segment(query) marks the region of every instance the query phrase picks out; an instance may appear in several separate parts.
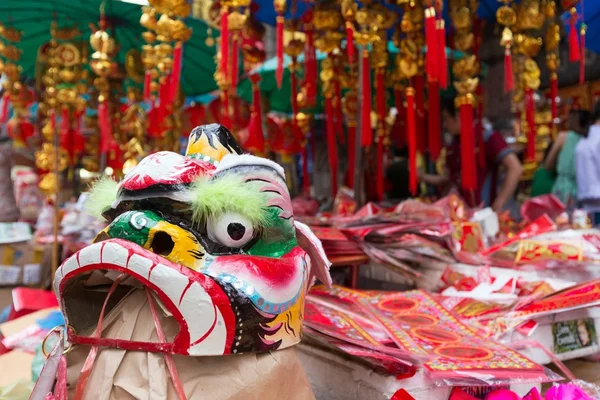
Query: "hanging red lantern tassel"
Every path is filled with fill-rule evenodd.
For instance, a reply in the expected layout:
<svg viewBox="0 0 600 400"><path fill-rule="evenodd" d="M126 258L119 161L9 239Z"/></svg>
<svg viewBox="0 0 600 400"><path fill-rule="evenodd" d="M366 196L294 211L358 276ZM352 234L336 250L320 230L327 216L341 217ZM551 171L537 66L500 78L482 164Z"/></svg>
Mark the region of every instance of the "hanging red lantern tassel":
<svg viewBox="0 0 600 400"><path fill-rule="evenodd" d="M60 135L67 137L70 126L70 115L68 107L62 107L61 110L61 124Z"/></svg>
<svg viewBox="0 0 600 400"><path fill-rule="evenodd" d="M0 116L0 123L5 123L8 121L9 117L9 111L10 97L8 93L4 93L6 94L2 97L2 112Z"/></svg>
<svg viewBox="0 0 600 400"><path fill-rule="evenodd" d="M335 133L334 118L333 99L330 97L326 97L326 130L328 151L331 179L332 194L335 199L337 193L338 171L337 173L338 163L338 159L336 137Z"/></svg>
<svg viewBox="0 0 600 400"><path fill-rule="evenodd" d="M406 100L407 104L406 111L406 121L407 125L406 129L409 154L409 163L408 167L409 171L409 188L411 193L415 196L417 195L417 153L416 130L415 89L411 87L406 89Z"/></svg>
<svg viewBox="0 0 600 400"><path fill-rule="evenodd" d="M265 143L263 131L261 101L261 97L259 85L260 78L260 74L254 74L250 76L253 92L252 99L251 114L248 129L248 138L244 146L246 149L258 154L264 153L265 147Z"/></svg>
<svg viewBox="0 0 600 400"><path fill-rule="evenodd" d="M277 87L280 89L282 85L284 64L284 40L283 36L284 32L284 19L283 15L278 15L276 21L277 22L276 29L276 54L277 62L276 73L276 77Z"/></svg>
<svg viewBox="0 0 600 400"><path fill-rule="evenodd" d="M395 119L393 132L394 136L394 141L399 149L406 145L406 126L405 122L406 118L406 110L404 106L403 101L402 92L400 87L396 86L394 89L394 95L395 107L397 111L396 119Z"/></svg>
<svg viewBox="0 0 600 400"><path fill-rule="evenodd" d="M373 134L371 126L371 111L372 107L371 102L371 81L369 59L369 53L365 48L362 52L362 60L361 83L362 92L360 98L362 99L361 106L361 143L362 147L369 147L373 142Z"/></svg>
<svg viewBox="0 0 600 400"><path fill-rule="evenodd" d="M355 162L356 130L356 126L354 122L348 122L348 165L347 184L349 188L354 189L354 180Z"/></svg>
<svg viewBox="0 0 600 400"><path fill-rule="evenodd" d="M229 80L231 85L231 92L236 95L237 91L237 88L239 72L239 49L240 39L239 34L235 33L232 40L232 58L231 67L230 72L231 70L231 75Z"/></svg>
<svg viewBox="0 0 600 400"><path fill-rule="evenodd" d="M386 108L385 87L385 70L381 68L376 70L376 108L378 120L377 154L376 157L376 190L377 198L379 201L383 200L384 194L384 173L383 169L384 157L384 136L386 120L385 120L387 112Z"/></svg>
<svg viewBox="0 0 600 400"><path fill-rule="evenodd" d="M464 190L473 193L477 188L477 174L475 158L473 156L475 149L475 141L473 125L474 119L472 99L469 94L460 106L461 138L461 147L460 151L461 155L461 185Z"/></svg>
<svg viewBox="0 0 600 400"><path fill-rule="evenodd" d="M314 33L312 27L309 23L305 31L306 37L305 60L305 79L307 102L308 105L312 105L316 104L317 94L317 69L316 50L314 44Z"/></svg>
<svg viewBox="0 0 600 400"><path fill-rule="evenodd" d="M416 132L417 148L419 152L424 153L426 149L426 134L425 130L426 126L425 111L425 77L422 75L417 75L414 79L415 96L416 110Z"/></svg>
<svg viewBox="0 0 600 400"><path fill-rule="evenodd" d="M525 93L526 99L526 116L528 128L528 139L526 153L526 159L529 161L534 161L536 153L536 135L535 112L535 106L534 93L532 89L527 89Z"/></svg>
<svg viewBox="0 0 600 400"><path fill-rule="evenodd" d="M486 160L483 122L483 100L484 89L480 83L477 88L477 96L478 100L477 111L477 123L475 127L475 134L477 147L478 151L477 154L477 158L478 164L480 168L486 168Z"/></svg>
<svg viewBox="0 0 600 400"><path fill-rule="evenodd" d="M436 24L438 44L438 57L439 71L438 71L440 86L442 89L446 89L448 86L448 65L446 53L446 41L445 22L441 15Z"/></svg>
<svg viewBox="0 0 600 400"><path fill-rule="evenodd" d="M349 64L352 65L354 62L355 47L354 46L354 28L351 21L346 21L346 41L347 39L346 47L348 59Z"/></svg>
<svg viewBox="0 0 600 400"><path fill-rule="evenodd" d="M570 62L575 62L580 61L580 47L577 29L577 13L574 7L570 11L571 15L570 20L570 27L568 40L569 46L569 58Z"/></svg>
<svg viewBox="0 0 600 400"><path fill-rule="evenodd" d="M439 55L438 44L438 37L436 25L436 13L434 7L428 7L425 11L425 37L427 49L426 50L426 72L429 79L430 80L438 79L439 75L438 70Z"/></svg>
<svg viewBox="0 0 600 400"><path fill-rule="evenodd" d="M144 84L144 90L143 94L144 98L144 101L149 101L151 97L151 90L152 76L152 72L151 70L147 70L145 71Z"/></svg>
<svg viewBox="0 0 600 400"><path fill-rule="evenodd" d="M504 65L505 82L504 89L505 93L508 93L514 90L514 78L512 62L512 53L511 48L508 44L505 48Z"/></svg>
<svg viewBox="0 0 600 400"><path fill-rule="evenodd" d="M173 54L173 61L172 72L170 77L169 90L170 92L169 96L171 105L176 100L179 90L180 80L181 76L182 60L182 51L183 51L181 42L177 42L174 49Z"/></svg>
<svg viewBox="0 0 600 400"><path fill-rule="evenodd" d="M376 106L377 116L379 121L380 127L384 126L387 112L386 107L385 84L385 69L378 69L376 72L376 78L375 82L376 86Z"/></svg>
<svg viewBox="0 0 600 400"><path fill-rule="evenodd" d="M335 99L334 105L335 123L335 128L337 132L339 143L343 145L346 142L345 137L344 130L342 104L341 85L338 79L333 80L334 85Z"/></svg>
<svg viewBox="0 0 600 400"><path fill-rule="evenodd" d="M438 81L428 81L429 122L428 120L428 132L429 152L432 159L437 160L441 152L442 145L441 136L441 119L440 115L441 109L440 102L440 89Z"/></svg>
<svg viewBox="0 0 600 400"><path fill-rule="evenodd" d="M99 104L98 109L98 119L100 131L100 149L101 153L108 153L110 149L111 143L113 139L112 136L112 129L110 121L110 113L107 102L104 101Z"/></svg>
<svg viewBox="0 0 600 400"><path fill-rule="evenodd" d="M579 81L582 86L585 82L585 61L586 39L586 31L587 27L583 23L580 31L581 39L581 49L580 54L581 58L580 63L580 79Z"/></svg>
<svg viewBox="0 0 600 400"><path fill-rule="evenodd" d="M221 51L220 68L222 79L227 80L227 71L229 63L229 39L228 16L228 8L224 6L221 10L221 16L220 25L221 29L220 48Z"/></svg>
<svg viewBox="0 0 600 400"><path fill-rule="evenodd" d="M553 124L556 123L558 116L558 77L556 73L552 73L550 81L550 93L551 109L551 113Z"/></svg>

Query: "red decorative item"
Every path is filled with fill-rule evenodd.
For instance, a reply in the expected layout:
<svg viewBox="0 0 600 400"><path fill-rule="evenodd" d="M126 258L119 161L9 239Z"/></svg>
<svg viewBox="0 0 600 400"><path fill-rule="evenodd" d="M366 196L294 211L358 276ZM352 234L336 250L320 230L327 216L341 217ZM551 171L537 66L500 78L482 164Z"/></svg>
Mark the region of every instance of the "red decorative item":
<svg viewBox="0 0 600 400"><path fill-rule="evenodd" d="M243 147L255 153L263 153L265 148L265 143L263 129L261 103L261 99L259 87L260 76L257 73L250 76L253 87L253 100L250 121L248 127L248 139Z"/></svg>
<svg viewBox="0 0 600 400"><path fill-rule="evenodd" d="M505 79L505 83L504 87L505 93L507 93L514 90L514 77L512 63L512 52L510 46L505 47L504 67Z"/></svg>
<svg viewBox="0 0 600 400"><path fill-rule="evenodd" d="M283 49L284 45L283 41L284 41L283 35L284 31L284 19L283 15L278 15L276 21L277 21L276 30L276 54L277 62L276 73L276 77L277 87L280 89L282 85L284 64L284 51Z"/></svg>
<svg viewBox="0 0 600 400"><path fill-rule="evenodd" d="M478 99L477 112L477 123L475 127L475 132L478 152L477 153L477 158L478 164L480 168L485 168L486 166L485 143L484 139L483 118L484 117L483 100L484 91L483 86L479 84L476 91Z"/></svg>
<svg viewBox="0 0 600 400"><path fill-rule="evenodd" d="M371 126L371 81L369 59L368 51L365 49L362 53L362 67L361 76L362 84L361 86L362 92L360 96L362 100L361 105L361 143L362 147L369 147L373 142L373 134Z"/></svg>
<svg viewBox="0 0 600 400"><path fill-rule="evenodd" d="M5 123L8 121L9 115L9 111L10 97L7 92L3 97L2 100L2 111L0 117L0 123Z"/></svg>
<svg viewBox="0 0 600 400"><path fill-rule="evenodd" d="M397 113L393 129L392 130L394 137L393 139L398 147L401 148L405 146L407 142L406 133L406 110L404 106L403 101L402 92L400 88L394 88L394 92L395 106Z"/></svg>
<svg viewBox="0 0 600 400"><path fill-rule="evenodd" d="M354 189L354 177L355 163L356 129L356 125L352 124L348 126L348 167L347 184L349 188Z"/></svg>
<svg viewBox="0 0 600 400"><path fill-rule="evenodd" d="M375 187L376 191L377 201L382 201L384 197L385 186L384 185L384 180L383 161L384 155L383 148L384 150L383 141L383 136L378 136L377 141L376 164L376 170Z"/></svg>
<svg viewBox="0 0 600 400"><path fill-rule="evenodd" d="M335 129L333 117L334 111L332 102L332 98L328 97L326 99L326 130L328 151L331 179L332 196L335 198L337 194L337 184L338 180L337 177L338 159Z"/></svg>
<svg viewBox="0 0 600 400"><path fill-rule="evenodd" d="M112 136L112 127L110 121L110 113L109 108L107 102L101 102L98 106L98 117L100 132L100 149L101 153L106 153L110 150L111 144L114 140Z"/></svg>
<svg viewBox="0 0 600 400"><path fill-rule="evenodd" d="M429 149L430 155L433 160L437 160L441 152L442 145L441 132L440 101L440 87L438 81L428 81L428 94L429 112L428 135Z"/></svg>
<svg viewBox="0 0 600 400"><path fill-rule="evenodd" d="M180 80L181 76L182 60L183 59L182 54L183 49L181 41L176 43L173 53L173 61L172 72L170 78L170 82L169 86L170 92L169 98L171 103L173 103L177 97L179 90Z"/></svg>
<svg viewBox="0 0 600 400"><path fill-rule="evenodd" d="M424 153L426 149L426 137L425 128L426 124L425 111L425 77L422 75L418 75L414 77L415 93L416 115L416 132L417 148L419 152Z"/></svg>
<svg viewBox="0 0 600 400"><path fill-rule="evenodd" d="M165 80L161 84L159 88L159 115L160 119L158 120L161 127L161 133L163 130L163 125L162 121L169 115L171 110L171 106L170 95L171 95L170 86L171 75L168 75Z"/></svg>
<svg viewBox="0 0 600 400"><path fill-rule="evenodd" d="M527 89L525 93L526 99L526 116L528 128L528 139L526 153L526 159L530 161L534 161L535 159L536 147L535 149L536 139L535 109L534 93L532 89Z"/></svg>
<svg viewBox="0 0 600 400"><path fill-rule="evenodd" d="M221 48L220 71L223 79L227 81L227 71L229 63L229 38L228 15L228 8L224 6L221 10L221 19L220 23L221 29L221 35L220 44Z"/></svg>
<svg viewBox="0 0 600 400"><path fill-rule="evenodd" d="M337 132L339 143L343 145L346 142L344 133L342 103L341 85L338 79L333 80L334 85L335 97L334 109L335 117L335 128Z"/></svg>
<svg viewBox="0 0 600 400"><path fill-rule="evenodd" d="M316 104L317 92L317 67L316 50L314 44L314 32L311 25L309 23L305 29L306 39L306 45L304 54L305 56L305 82L306 88L307 104L312 105Z"/></svg>
<svg viewBox="0 0 600 400"><path fill-rule="evenodd" d="M348 59L349 64L354 64L355 47L354 46L354 28L351 22L347 20L346 25L346 47Z"/></svg>
<svg viewBox="0 0 600 400"><path fill-rule="evenodd" d="M151 70L146 70L145 72L144 87L144 91L143 95L145 101L149 101L151 96L151 92L152 74Z"/></svg>
<svg viewBox="0 0 600 400"><path fill-rule="evenodd" d="M448 66L446 52L446 41L445 22L440 12L440 17L437 22L436 27L437 34L438 40L438 49L439 77L440 87L445 90L448 86Z"/></svg>
<svg viewBox="0 0 600 400"><path fill-rule="evenodd" d="M477 188L477 174L475 158L473 156L475 149L475 139L473 125L474 119L473 110L473 106L469 101L465 101L460 107L461 137L461 181L461 185L464 190L474 192Z"/></svg>
<svg viewBox="0 0 600 400"><path fill-rule="evenodd" d="M417 195L417 168L416 157L417 153L416 132L416 127L415 93L414 88L408 88L406 91L406 98L407 104L406 111L407 133L407 138L409 154L409 186L410 190L413 195Z"/></svg>
<svg viewBox="0 0 600 400"><path fill-rule="evenodd" d="M587 29L585 25L584 24L581 28L580 37L581 35L581 44L580 59L581 57L580 64L580 85L583 85L585 82L585 59L586 37L586 29Z"/></svg>
<svg viewBox="0 0 600 400"><path fill-rule="evenodd" d="M551 111L552 119L554 124L558 116L558 77L556 73L553 73L550 80L550 91Z"/></svg>
<svg viewBox="0 0 600 400"><path fill-rule="evenodd" d="M239 52L240 38L235 33L232 42L232 55L231 70L231 75L229 80L231 84L231 92L235 94L237 93L237 88L239 72Z"/></svg>
<svg viewBox="0 0 600 400"><path fill-rule="evenodd" d="M428 7L425 11L425 37L427 49L426 50L426 72L429 80L437 80L439 76L438 67L439 67L438 62L439 53L438 46L438 37L436 23L436 12L434 7Z"/></svg>
<svg viewBox="0 0 600 400"><path fill-rule="evenodd" d="M577 29L577 22L578 16L575 8L573 7L570 12L571 13L569 35L568 39L569 45L569 58L570 62L576 62L580 61L580 47L578 34Z"/></svg>

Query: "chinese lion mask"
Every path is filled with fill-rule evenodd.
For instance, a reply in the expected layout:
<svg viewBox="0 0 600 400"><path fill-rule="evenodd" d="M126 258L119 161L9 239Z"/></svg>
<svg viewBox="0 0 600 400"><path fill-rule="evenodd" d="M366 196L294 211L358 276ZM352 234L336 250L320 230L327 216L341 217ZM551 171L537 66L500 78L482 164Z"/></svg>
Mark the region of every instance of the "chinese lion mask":
<svg viewBox="0 0 600 400"><path fill-rule="evenodd" d="M318 241L307 227L295 221L283 169L272 161L242 153L231 133L217 123L195 128L191 133L185 156L170 152L159 152L146 157L119 182L101 180L90 190L88 211L104 216L109 222L108 227L98 234L94 242L65 261L56 272L54 286L69 327L69 343L195 356L209 356L265 352L290 347L300 341L305 295L315 278L330 284L329 264ZM118 340L80 333L90 329L126 295L128 288L137 286L149 290L165 312L174 317L180 329L170 341L151 343ZM95 301L87 296L83 312L81 289L95 274L112 280L111 299Z"/></svg>

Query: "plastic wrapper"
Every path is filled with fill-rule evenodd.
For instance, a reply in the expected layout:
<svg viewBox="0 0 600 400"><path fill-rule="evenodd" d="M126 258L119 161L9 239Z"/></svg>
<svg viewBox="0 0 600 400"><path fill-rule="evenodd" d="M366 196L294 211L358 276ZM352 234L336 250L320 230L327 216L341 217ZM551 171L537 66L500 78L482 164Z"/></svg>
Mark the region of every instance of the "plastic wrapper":
<svg viewBox="0 0 600 400"><path fill-rule="evenodd" d="M553 220L554 220L567 209L565 205L555 196L551 194L544 195L535 197L524 202L521 208L521 216L528 222L532 222L545 214Z"/></svg>

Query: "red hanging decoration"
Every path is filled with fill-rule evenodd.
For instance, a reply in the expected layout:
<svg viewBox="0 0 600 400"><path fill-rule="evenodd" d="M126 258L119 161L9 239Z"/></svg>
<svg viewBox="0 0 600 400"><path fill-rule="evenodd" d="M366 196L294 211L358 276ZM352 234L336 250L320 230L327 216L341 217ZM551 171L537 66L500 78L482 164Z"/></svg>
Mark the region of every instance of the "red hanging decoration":
<svg viewBox="0 0 600 400"><path fill-rule="evenodd" d="M337 194L338 170L338 159L336 137L335 133L333 101L331 97L326 97L326 131L328 152L331 178L332 197L335 198Z"/></svg>
<svg viewBox="0 0 600 400"><path fill-rule="evenodd" d="M573 7L570 11L571 15L570 20L570 24L568 41L569 45L569 58L570 62L576 62L580 61L580 47L577 29L577 20L578 18L576 9Z"/></svg>
<svg viewBox="0 0 600 400"><path fill-rule="evenodd" d="M305 81L307 101L308 106L316 104L317 94L317 68L316 51L314 43L314 32L311 24L305 24L305 31L306 38L305 47Z"/></svg>
<svg viewBox="0 0 600 400"><path fill-rule="evenodd" d="M505 94L514 90L514 78L512 62L512 53L510 45L505 46L504 67L504 84L505 82L504 88Z"/></svg>
<svg viewBox="0 0 600 400"><path fill-rule="evenodd" d="M416 132L417 148L419 152L424 153L426 149L426 137L425 98L425 77L422 75L416 75L414 78L415 98L416 108Z"/></svg>
<svg viewBox="0 0 600 400"><path fill-rule="evenodd" d="M261 99L259 84L260 79L261 79L259 74L254 74L249 77L252 83L253 92L253 96L250 121L248 127L248 138L244 146L246 149L259 154L264 153L265 147L265 141L263 131Z"/></svg>
<svg viewBox="0 0 600 400"><path fill-rule="evenodd" d="M436 12L434 7L429 7L425 9L425 20L424 27L425 25L426 54L426 72L429 80L437 80L439 77L438 66L439 68L438 59L439 55L438 44L438 37L436 25Z"/></svg>
<svg viewBox="0 0 600 400"><path fill-rule="evenodd" d="M284 40L283 36L284 32L284 18L281 14L277 16L276 35L276 54L277 62L276 73L276 77L277 87L280 89L282 85L284 64Z"/></svg>
<svg viewBox="0 0 600 400"><path fill-rule="evenodd" d="M380 127L384 125L387 112L386 108L385 83L385 70L380 68L376 72L376 78L375 82L376 86L376 109L378 120Z"/></svg>
<svg viewBox="0 0 600 400"><path fill-rule="evenodd" d="M440 102L440 87L438 81L428 81L428 94L429 112L428 131L429 153L433 160L437 160L441 152L442 145L441 132L441 118L440 114L441 110Z"/></svg>
<svg viewBox="0 0 600 400"><path fill-rule="evenodd" d="M581 49L580 53L581 57L580 64L580 77L579 82L582 86L585 82L585 61L586 39L586 31L587 27L583 24L581 28L580 34L581 38Z"/></svg>
<svg viewBox="0 0 600 400"><path fill-rule="evenodd" d="M354 28L351 21L346 21L346 41L347 39L346 47L348 59L348 61L350 65L354 64L355 47L354 46Z"/></svg>
<svg viewBox="0 0 600 400"><path fill-rule="evenodd" d="M0 117L0 123L5 123L8 121L9 117L9 111L10 97L8 93L7 94L6 92L2 98L2 111Z"/></svg>
<svg viewBox="0 0 600 400"><path fill-rule="evenodd" d="M402 92L400 87L394 87L394 93L395 107L397 111L396 120L395 118L394 127L392 131L394 136L393 139L397 146L401 148L405 146L407 142L406 133L406 126L405 122L406 118L406 110L403 101Z"/></svg>
<svg viewBox="0 0 600 400"><path fill-rule="evenodd" d="M220 60L220 72L223 80L227 81L227 71L229 63L229 38L228 15L228 7L222 7L221 12L221 16L220 25L221 29L220 48L221 57Z"/></svg>
<svg viewBox="0 0 600 400"><path fill-rule="evenodd" d="M460 151L461 155L461 187L466 191L473 193L477 188L477 179L476 160L473 156L475 149L475 139L473 126L474 118L472 99L467 97L460 106L461 140L461 147Z"/></svg>
<svg viewBox="0 0 600 400"><path fill-rule="evenodd" d="M152 71L151 70L147 70L145 71L144 84L144 91L143 93L144 101L149 101L151 96Z"/></svg>
<svg viewBox="0 0 600 400"><path fill-rule="evenodd" d="M439 71L438 71L440 86L442 89L446 89L448 86L448 65L446 53L446 40L445 23L444 19L440 14L440 19L438 19L436 25L438 41L438 57Z"/></svg>
<svg viewBox="0 0 600 400"><path fill-rule="evenodd" d="M181 78L182 60L183 60L182 53L183 50L181 42L177 42L174 49L173 54L173 61L172 72L170 76L169 90L170 92L169 96L171 105L175 102L179 91L180 79Z"/></svg>
<svg viewBox="0 0 600 400"><path fill-rule="evenodd" d="M371 81L369 59L368 51L365 48L362 52L362 60L361 83L362 92L359 97L362 99L361 106L361 143L362 147L369 147L373 142L373 134L371 126L371 110L372 106L371 101Z"/></svg>
<svg viewBox="0 0 600 400"><path fill-rule="evenodd" d="M110 120L110 112L108 104L105 100L98 105L98 119L100 131L100 149L101 153L108 153L111 147L111 144L113 140L112 133L112 128Z"/></svg>
<svg viewBox="0 0 600 400"><path fill-rule="evenodd" d="M355 162L356 130L356 126L353 122L348 124L348 165L347 186L352 189L354 188L354 180Z"/></svg>
<svg viewBox="0 0 600 400"><path fill-rule="evenodd" d="M535 106L534 93L532 89L527 89L525 93L526 101L526 117L528 128L528 138L526 153L526 159L529 161L535 161L536 149L535 145L536 143L536 135L535 112Z"/></svg>
<svg viewBox="0 0 600 400"><path fill-rule="evenodd" d="M341 85L339 80L335 79L333 80L334 90L334 103L335 125L335 129L337 133L338 139L340 144L345 144L344 123L343 117L342 104Z"/></svg>
<svg viewBox="0 0 600 400"><path fill-rule="evenodd" d="M485 168L486 164L485 143L484 138L483 117L484 117L483 113L484 111L482 98L483 100L484 91L483 86L479 84L476 91L477 96L478 100L477 111L477 122L475 128L475 134L477 147L478 151L477 154L477 158L478 164L480 168Z"/></svg>
<svg viewBox="0 0 600 400"><path fill-rule="evenodd" d="M553 123L556 123L558 116L558 91L559 87L558 82L558 77L556 73L552 73L550 81L550 92L551 110L551 114Z"/></svg>
<svg viewBox="0 0 600 400"><path fill-rule="evenodd" d="M70 128L70 115L68 107L62 107L61 110L61 124L60 135L63 136L67 136Z"/></svg>
<svg viewBox="0 0 600 400"><path fill-rule="evenodd" d="M231 92L236 95L237 89L239 73L239 52L240 38L238 34L234 33L232 41L232 59L230 73L231 71L230 79L229 79L231 86Z"/></svg>
<svg viewBox="0 0 600 400"><path fill-rule="evenodd" d="M416 131L415 89L411 87L406 89L406 99L407 105L406 110L407 136L409 159L408 167L409 171L409 188L411 193L415 196L417 195L417 154Z"/></svg>
<svg viewBox="0 0 600 400"><path fill-rule="evenodd" d="M377 154L376 157L376 193L378 201L384 200L384 173L383 169L384 157L384 144L385 120L387 112L386 108L385 87L385 69L379 68L376 72L376 109L378 120Z"/></svg>

